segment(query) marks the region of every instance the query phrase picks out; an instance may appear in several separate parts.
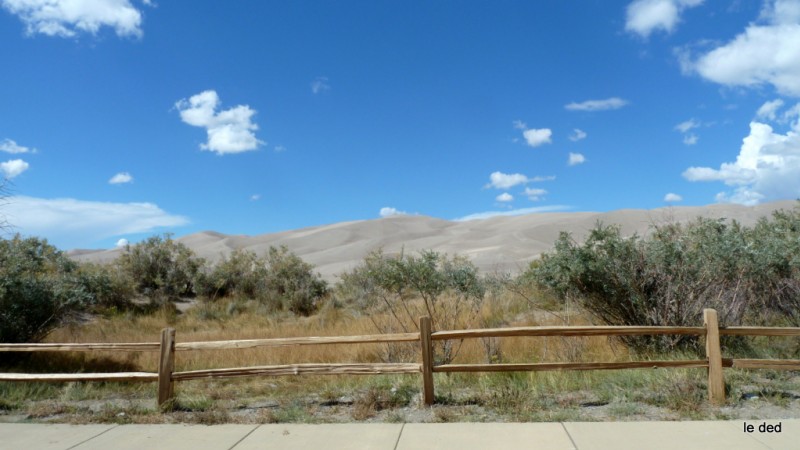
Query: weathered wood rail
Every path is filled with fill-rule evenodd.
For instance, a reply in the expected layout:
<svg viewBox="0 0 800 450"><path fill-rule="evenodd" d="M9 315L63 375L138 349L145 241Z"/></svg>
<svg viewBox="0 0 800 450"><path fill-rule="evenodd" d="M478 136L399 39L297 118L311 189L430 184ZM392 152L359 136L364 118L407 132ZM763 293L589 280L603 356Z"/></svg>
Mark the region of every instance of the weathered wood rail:
<svg viewBox="0 0 800 450"><path fill-rule="evenodd" d="M708 399L713 404L722 404L725 400L723 368L790 370L800 370L800 360L746 359L730 359L721 357L720 336L800 336L800 328L780 327L719 327L716 310L708 309L704 311L704 327L602 326L541 326L462 330L433 331L431 318L420 318L419 333L405 333L355 336L304 337L195 342L175 342L175 329L167 328L162 331L160 342L144 343L78 343L0 344L0 352L59 352L64 351L87 352L99 351L142 352L160 352L158 372L81 373L43 374L0 373L0 381L35 382L101 381L158 382L158 405L167 405L174 396L174 382L206 378L223 378L257 376L415 374L422 374L422 401L427 405L434 404L434 373L578 370L613 370L647 368L706 368L708 375ZM529 337L628 336L633 335L693 335L705 337L706 359L605 362L482 364L434 364L433 341L494 337ZM180 371L174 371L176 352L313 345L342 345L399 342L419 342L421 363L310 363Z"/></svg>

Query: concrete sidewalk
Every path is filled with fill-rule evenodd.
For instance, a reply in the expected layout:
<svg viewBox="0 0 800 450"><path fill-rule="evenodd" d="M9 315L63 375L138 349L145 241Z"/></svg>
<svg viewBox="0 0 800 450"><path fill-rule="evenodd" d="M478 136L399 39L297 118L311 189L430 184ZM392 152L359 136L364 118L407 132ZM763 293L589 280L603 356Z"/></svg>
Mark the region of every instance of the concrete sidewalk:
<svg viewBox="0 0 800 450"><path fill-rule="evenodd" d="M167 449L173 450L338 449L401 450L418 449L452 449L459 450L482 449L668 449L800 449L800 418L768 421L638 422L550 423L354 424L326 424L316 425L294 424L244 425L120 425L0 424L0 450L120 450ZM758 432L762 423L773 425L781 424L780 432ZM745 432L746 425L753 425L753 432Z"/></svg>

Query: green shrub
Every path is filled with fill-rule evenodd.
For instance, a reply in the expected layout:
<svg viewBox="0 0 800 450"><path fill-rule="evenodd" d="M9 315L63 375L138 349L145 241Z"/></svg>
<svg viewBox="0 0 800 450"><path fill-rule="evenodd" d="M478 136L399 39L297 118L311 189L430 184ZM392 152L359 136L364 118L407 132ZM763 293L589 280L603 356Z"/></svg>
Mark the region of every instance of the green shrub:
<svg viewBox="0 0 800 450"><path fill-rule="evenodd" d="M540 262L530 267L528 275L561 297L573 295L581 299L586 309L607 323L613 325L696 326L702 323L702 309L717 308L723 325L738 325L746 316L750 321L765 322L773 313L797 322L800 297L800 211L775 213L772 219L763 219L753 228L744 227L734 221L699 219L686 225L672 224L656 227L647 239L639 236L621 237L619 227L597 224L583 244L576 243L569 234L562 233L556 243L554 251L543 255ZM685 336L648 336L625 339L638 348L652 348L660 350L697 344L696 338Z"/></svg>
<svg viewBox="0 0 800 450"><path fill-rule="evenodd" d="M37 238L23 238L17 235L11 240L0 239L0 342L32 342L39 341L72 313L82 310L93 304L94 298L81 279L77 265L45 240Z"/></svg>
<svg viewBox="0 0 800 450"><path fill-rule="evenodd" d="M418 317L431 316L434 329L445 330L471 325L480 310L486 291L486 284L478 274L477 267L464 257L460 256L451 257L434 251L421 251L418 256L402 254L395 257L384 255L382 251L375 251L366 256L363 263L351 271L343 274L336 288L337 298L344 303L351 303L367 313L380 332L402 331L407 332L418 327ZM457 351L457 345L452 341L438 341L437 358L445 362L452 361ZM388 322L382 322L375 312L384 313L389 318Z"/></svg>
<svg viewBox="0 0 800 450"><path fill-rule="evenodd" d="M315 311L319 302L327 293L327 283L313 272L313 267L291 252L284 246L279 247L270 247L266 255L260 259L255 253L244 250L236 250L216 264L212 270L200 274L197 278L198 293L212 300L217 298L234 296L254 299L265 305L269 310L288 311L301 315L308 315Z"/></svg>
<svg viewBox="0 0 800 450"><path fill-rule="evenodd" d="M135 245L127 245L122 255L118 258L117 263L126 276L133 280L135 291L155 301L175 300L181 297L191 297L195 295L194 282L200 269L204 264L204 260L195 256L193 252L183 244L172 240L169 234L162 236L153 236Z"/></svg>

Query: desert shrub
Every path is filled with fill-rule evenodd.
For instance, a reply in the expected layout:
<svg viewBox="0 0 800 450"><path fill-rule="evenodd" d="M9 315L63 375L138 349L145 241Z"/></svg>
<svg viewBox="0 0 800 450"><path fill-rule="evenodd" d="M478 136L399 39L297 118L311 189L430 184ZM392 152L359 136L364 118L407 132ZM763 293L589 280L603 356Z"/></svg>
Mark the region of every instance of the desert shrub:
<svg viewBox="0 0 800 450"><path fill-rule="evenodd" d="M80 282L93 298L92 306L95 311L118 311L128 309L131 305L135 294L134 283L117 265L104 265L88 263L81 263L79 269Z"/></svg>
<svg viewBox="0 0 800 450"><path fill-rule="evenodd" d="M258 258L254 252L243 250L236 250L220 261L210 270L199 274L196 281L197 294L212 300L230 296L239 296L249 298L257 298L265 293L267 276L267 262L262 258Z"/></svg>
<svg viewBox="0 0 800 450"><path fill-rule="evenodd" d="M195 296L194 281L200 269L204 265L204 260L195 256L192 250L181 243L174 242L169 234L162 236L153 236L135 245L127 245L122 255L118 258L117 263L126 276L133 280L135 291L154 301L173 300L183 297Z"/></svg>
<svg viewBox="0 0 800 450"><path fill-rule="evenodd" d="M198 276L198 293L212 300L217 298L234 296L254 299L267 306L269 310L288 311L301 315L308 315L315 311L319 302L327 293L327 284L318 274L313 272L313 266L305 262L285 246L270 247L264 257L258 257L255 253L244 250L236 250L216 264L213 269Z"/></svg>
<svg viewBox="0 0 800 450"><path fill-rule="evenodd" d="M611 325L695 326L702 322L702 309L716 308L724 325L737 325L745 318L763 322L770 312L777 312L796 321L800 302L800 257L800 213L795 212L777 212L771 219L763 219L753 228L744 227L734 221L699 219L684 225L676 223L656 227L648 238L638 236L622 237L618 227L599 224L592 230L583 244L576 243L569 234L562 233L556 243L553 252L543 255L540 262L530 268L528 275L563 298L572 295L579 298L588 311ZM696 338L685 336L645 336L625 339L638 348L666 349L697 344Z"/></svg>
<svg viewBox="0 0 800 450"><path fill-rule="evenodd" d="M11 239L0 239L0 342L32 342L39 341L71 314L89 307L93 303L94 298L82 281L78 269L78 265L44 239L34 238L23 238L17 235Z"/></svg>
<svg viewBox="0 0 800 450"><path fill-rule="evenodd" d="M367 314L380 332L407 331L418 329L418 317L431 316L434 329L453 329L472 325L480 310L486 291L485 283L478 273L477 267L464 257L460 256L451 257L434 251L421 251L418 256L402 254L398 256L388 256L379 250L366 255L363 263L351 271L342 274L336 289L337 298L344 303L352 303ZM451 341L437 341L437 358L445 362L451 362L457 352L458 344Z"/></svg>
<svg viewBox="0 0 800 450"><path fill-rule="evenodd" d="M327 284L318 273L314 273L312 265L303 261L300 257L289 251L285 245L280 247L270 247L265 258L267 267L266 276L266 297L269 302L283 310L287 310L300 315L309 315L315 310L319 302L328 292Z"/></svg>

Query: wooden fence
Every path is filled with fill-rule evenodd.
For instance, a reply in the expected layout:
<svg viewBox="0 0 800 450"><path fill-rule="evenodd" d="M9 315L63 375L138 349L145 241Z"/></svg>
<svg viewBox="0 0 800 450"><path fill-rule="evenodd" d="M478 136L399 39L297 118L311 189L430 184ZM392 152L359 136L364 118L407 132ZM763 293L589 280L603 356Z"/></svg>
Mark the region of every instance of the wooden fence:
<svg viewBox="0 0 800 450"><path fill-rule="evenodd" d="M203 378L222 378L252 376L321 375L422 374L423 400L426 405L434 404L434 372L495 372L573 370L611 370L645 368L706 368L708 373L708 399L713 404L722 404L725 400L723 368L800 370L800 360L730 359L721 357L720 335L753 336L800 336L800 328L778 327L719 327L716 310L706 309L704 313L704 327L616 326L542 326L444 331L433 331L430 317L420 318L419 333L408 333L354 336L306 337L194 342L175 342L175 329L163 329L160 343L113 343L91 344L78 343L0 344L0 352L73 351L151 351L160 353L158 372L42 374L0 373L0 381L41 382L94 381L158 382L158 404L164 406L173 398L175 382ZM663 360L653 361L489 364L452 364L434 365L433 341L493 337L543 336L628 336L632 335L688 335L705 336L706 359L693 360ZM323 364L319 363L275 365L174 372L175 352L289 346L378 343L393 343L398 342L419 342L422 363L355 363Z"/></svg>

